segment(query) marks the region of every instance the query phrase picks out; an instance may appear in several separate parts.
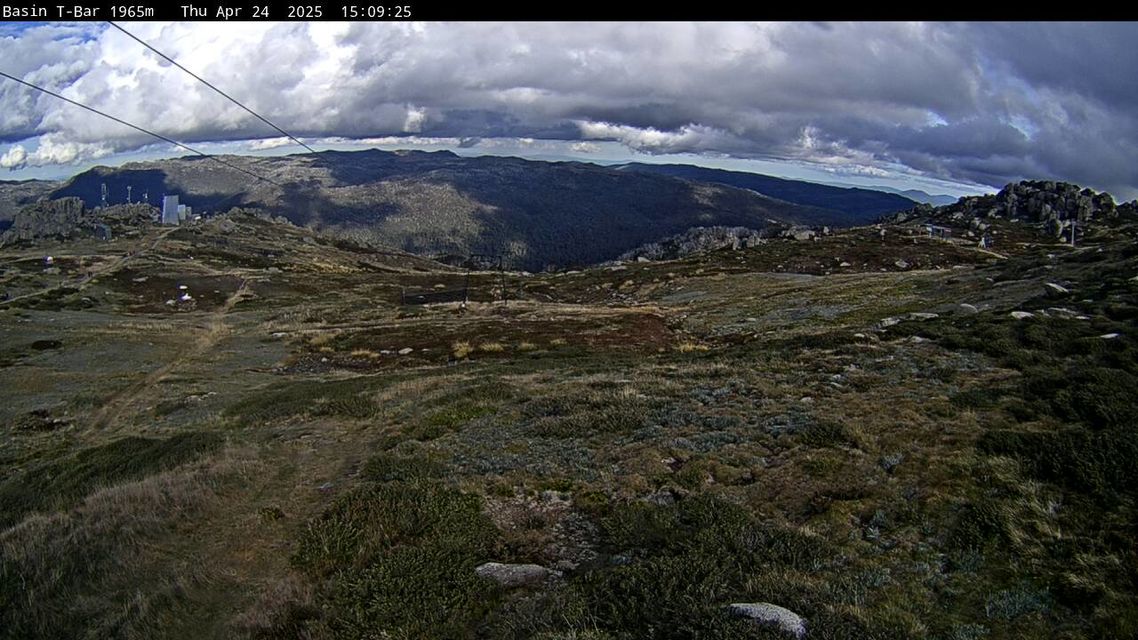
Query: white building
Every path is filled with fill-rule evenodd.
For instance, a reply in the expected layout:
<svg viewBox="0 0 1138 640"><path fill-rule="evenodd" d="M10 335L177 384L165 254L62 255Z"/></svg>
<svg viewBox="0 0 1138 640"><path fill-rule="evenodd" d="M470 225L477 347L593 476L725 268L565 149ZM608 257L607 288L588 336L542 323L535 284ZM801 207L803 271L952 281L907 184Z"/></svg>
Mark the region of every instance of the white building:
<svg viewBox="0 0 1138 640"><path fill-rule="evenodd" d="M167 225L177 225L179 222L179 207L177 195L167 195L163 197L162 218L162 224Z"/></svg>

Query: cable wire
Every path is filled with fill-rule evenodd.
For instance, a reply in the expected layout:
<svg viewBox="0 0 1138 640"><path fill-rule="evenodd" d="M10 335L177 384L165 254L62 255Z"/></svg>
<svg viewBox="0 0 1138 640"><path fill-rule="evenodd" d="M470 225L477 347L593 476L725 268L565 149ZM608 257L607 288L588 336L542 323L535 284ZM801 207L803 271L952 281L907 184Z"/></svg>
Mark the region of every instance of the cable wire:
<svg viewBox="0 0 1138 640"><path fill-rule="evenodd" d="M104 112L66 97L60 94L31 83L0 70L0 75L21 84L97 114L104 117L199 155L278 187L284 188L281 184L223 160L215 156L205 153L187 145L162 135L153 132Z"/></svg>
<svg viewBox="0 0 1138 640"><path fill-rule="evenodd" d="M113 21L106 21L112 26L116 28L162 58L215 91L291 140L311 152L316 154L316 151L280 127L254 111L209 82L187 69L176 61L128 31Z"/></svg>

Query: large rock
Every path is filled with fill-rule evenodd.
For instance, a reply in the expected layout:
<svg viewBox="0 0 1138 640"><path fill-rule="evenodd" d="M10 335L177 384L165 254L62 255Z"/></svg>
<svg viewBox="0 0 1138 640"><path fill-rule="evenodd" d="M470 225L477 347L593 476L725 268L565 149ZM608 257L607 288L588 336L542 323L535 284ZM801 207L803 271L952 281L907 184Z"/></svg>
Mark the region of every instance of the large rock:
<svg viewBox="0 0 1138 640"><path fill-rule="evenodd" d="M787 634L799 639L806 637L806 621L799 615L783 607L768 603L735 603L728 606L731 613L751 619L757 624L778 628Z"/></svg>
<svg viewBox="0 0 1138 640"><path fill-rule="evenodd" d="M1044 284L1045 294L1050 298L1062 298L1067 296L1071 293L1068 289L1058 284L1049 282Z"/></svg>
<svg viewBox="0 0 1138 640"><path fill-rule="evenodd" d="M540 584L550 577L554 577L560 573L535 564L511 564L488 562L475 568L475 573L480 577L490 579L505 587L510 588Z"/></svg>

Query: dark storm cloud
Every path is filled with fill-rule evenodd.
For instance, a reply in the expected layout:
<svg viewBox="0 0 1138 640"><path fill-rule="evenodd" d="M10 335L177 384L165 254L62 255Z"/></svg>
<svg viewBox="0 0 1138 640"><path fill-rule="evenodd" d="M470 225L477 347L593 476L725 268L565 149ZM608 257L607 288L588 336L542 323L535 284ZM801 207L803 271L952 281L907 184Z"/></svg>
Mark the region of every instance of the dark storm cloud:
<svg viewBox="0 0 1138 640"><path fill-rule="evenodd" d="M1068 179L1133 197L1138 191L1138 57L1131 46L1138 36L1135 24L549 24L313 24L291 23L271 25L133 25L138 34L298 135L358 138L409 134L460 139L492 138L611 139L648 154L687 152L808 162L851 173L910 171L934 177L998 186L1023 177ZM75 97L187 140L228 140L267 136L264 126L196 83L143 53L121 33L69 34L32 29L0 39L7 60L21 59L20 75L51 80ZM144 139L9 85L0 85L0 139L11 141L37 135L48 151L24 154L32 164L137 147Z"/></svg>

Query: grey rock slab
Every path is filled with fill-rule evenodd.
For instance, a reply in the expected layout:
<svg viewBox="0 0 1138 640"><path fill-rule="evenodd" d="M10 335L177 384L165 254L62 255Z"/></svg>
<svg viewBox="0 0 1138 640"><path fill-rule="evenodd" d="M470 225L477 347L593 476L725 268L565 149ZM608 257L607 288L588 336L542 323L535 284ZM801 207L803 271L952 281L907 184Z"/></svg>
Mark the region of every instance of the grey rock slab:
<svg viewBox="0 0 1138 640"><path fill-rule="evenodd" d="M508 564L492 562L487 562L475 568L475 573L480 577L490 579L505 587L510 588L539 584L548 578L560 575L560 573L536 564Z"/></svg>
<svg viewBox="0 0 1138 640"><path fill-rule="evenodd" d="M759 624L778 628L787 634L799 639L806 637L806 622L802 617L790 610L780 606L768 603L735 603L727 606L731 613L739 616L748 618Z"/></svg>

